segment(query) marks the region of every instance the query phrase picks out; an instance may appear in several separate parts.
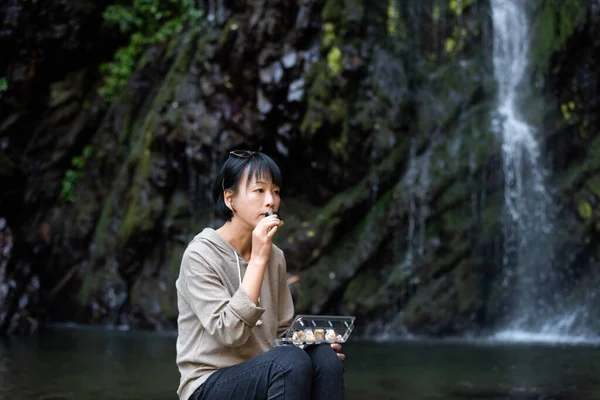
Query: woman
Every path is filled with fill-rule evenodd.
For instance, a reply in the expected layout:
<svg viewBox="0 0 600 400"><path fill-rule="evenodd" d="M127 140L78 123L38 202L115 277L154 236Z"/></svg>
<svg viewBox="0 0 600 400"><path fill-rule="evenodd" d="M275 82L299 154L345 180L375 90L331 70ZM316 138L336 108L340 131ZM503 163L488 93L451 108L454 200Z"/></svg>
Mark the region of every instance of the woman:
<svg viewBox="0 0 600 400"><path fill-rule="evenodd" d="M290 325L294 315L294 309L286 275L286 262L283 253L272 241L282 221L276 215L264 216L269 211L278 211L280 203L281 172L271 158L260 152L232 151L223 166L213 188L213 196L217 210L228 219L218 230L206 228L191 241L183 255L177 286L179 316L178 321L177 362L181 377L178 392L180 400L267 399L307 400L312 399L344 399L344 389L341 344L310 346L304 350L294 346L270 347L269 339L280 337Z"/></svg>

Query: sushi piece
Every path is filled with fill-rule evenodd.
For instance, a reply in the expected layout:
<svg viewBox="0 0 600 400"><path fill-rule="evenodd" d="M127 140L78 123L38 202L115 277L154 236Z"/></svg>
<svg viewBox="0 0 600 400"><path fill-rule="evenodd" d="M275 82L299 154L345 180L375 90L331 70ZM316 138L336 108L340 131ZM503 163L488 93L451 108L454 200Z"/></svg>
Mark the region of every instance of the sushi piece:
<svg viewBox="0 0 600 400"><path fill-rule="evenodd" d="M295 340L301 341L306 339L306 335L305 335L304 331L295 331L292 336L292 340L297 341Z"/></svg>
<svg viewBox="0 0 600 400"><path fill-rule="evenodd" d="M266 218L267 217L272 215L276 215L280 222L279 226L283 226L284 222L279 213L274 211L268 211L264 214Z"/></svg>
<svg viewBox="0 0 600 400"><path fill-rule="evenodd" d="M324 329L316 329L315 328L314 333L315 340L320 341L326 340L325 339L325 333Z"/></svg>
<svg viewBox="0 0 600 400"><path fill-rule="evenodd" d="M335 340L336 338L336 334L334 329L327 329L326 333L325 334L325 339L328 340Z"/></svg>
<svg viewBox="0 0 600 400"><path fill-rule="evenodd" d="M307 329L304 331L306 338L306 340L310 341L314 341L315 340L315 336L312 330L311 329Z"/></svg>

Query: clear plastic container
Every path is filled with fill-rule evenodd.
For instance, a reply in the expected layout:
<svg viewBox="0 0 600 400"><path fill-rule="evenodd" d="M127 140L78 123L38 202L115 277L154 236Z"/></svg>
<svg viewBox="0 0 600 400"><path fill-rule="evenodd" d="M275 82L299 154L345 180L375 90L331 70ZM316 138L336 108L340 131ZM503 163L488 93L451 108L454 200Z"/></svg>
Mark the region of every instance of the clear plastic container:
<svg viewBox="0 0 600 400"><path fill-rule="evenodd" d="M282 338L272 339L270 341L273 346L290 345L302 346L306 345L322 343L344 343L348 338L353 330L355 317L351 316L343 316L297 315L289 328L285 333Z"/></svg>

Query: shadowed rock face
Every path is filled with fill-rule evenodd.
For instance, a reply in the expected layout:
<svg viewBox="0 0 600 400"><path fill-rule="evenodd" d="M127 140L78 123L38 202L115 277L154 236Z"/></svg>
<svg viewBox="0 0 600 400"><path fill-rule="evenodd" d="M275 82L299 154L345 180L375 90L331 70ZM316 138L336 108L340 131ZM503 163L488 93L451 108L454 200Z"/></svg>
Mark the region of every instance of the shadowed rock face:
<svg viewBox="0 0 600 400"><path fill-rule="evenodd" d="M451 9L429 10L424 2L408 1L397 10L360 1L311 0L291 4L261 0L245 3L225 2L217 18L186 29L173 41L152 47L143 57L126 90L110 105L97 96L99 63L107 61L124 39L102 27L103 3L54 1L49 5L14 0L0 6L6 17L0 28L0 48L6 49L0 67L10 86L0 100L0 222L0 333L31 332L41 323L65 320L158 329L173 329L176 316L174 285L183 248L203 226L220 224L211 207L210 188L227 151L239 147L264 150L280 164L284 174L283 211L287 221L276 241L286 252L298 312L354 314L359 317L362 333L411 332L435 335L484 330L500 318L511 291L500 286L502 189L500 145L489 127L489 113L496 95L493 77L487 67L490 17L483 2L474 2L459 13ZM573 273L564 292L590 293L583 287L596 263L598 238L598 184L597 120L590 108L575 108L569 121L562 120L561 105L550 104L552 112L535 116L543 122L548 151L555 161L553 182L559 188L564 222L560 259ZM591 40L598 26L588 21L538 73L546 79L547 98L564 103L576 97L581 105L599 101L591 91L577 92L564 82L573 79L596 87L598 47ZM70 170L75 171L72 202L60 195ZM91 148L82 166L72 164Z"/></svg>

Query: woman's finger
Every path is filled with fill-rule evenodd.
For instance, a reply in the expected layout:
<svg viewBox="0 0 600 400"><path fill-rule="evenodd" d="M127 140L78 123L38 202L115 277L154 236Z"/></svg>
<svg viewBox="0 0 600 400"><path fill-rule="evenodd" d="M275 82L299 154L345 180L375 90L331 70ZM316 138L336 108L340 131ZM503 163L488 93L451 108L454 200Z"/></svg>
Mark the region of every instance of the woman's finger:
<svg viewBox="0 0 600 400"><path fill-rule="evenodd" d="M345 355L341 353L337 353L338 358L342 361L346 360L345 359Z"/></svg>
<svg viewBox="0 0 600 400"><path fill-rule="evenodd" d="M260 225L268 232L271 229L276 226L280 226L280 221L275 217L266 217L261 221Z"/></svg>
<svg viewBox="0 0 600 400"><path fill-rule="evenodd" d="M277 226L276 226L272 228L268 231L267 236L268 238L272 238L275 234L277 230Z"/></svg>

